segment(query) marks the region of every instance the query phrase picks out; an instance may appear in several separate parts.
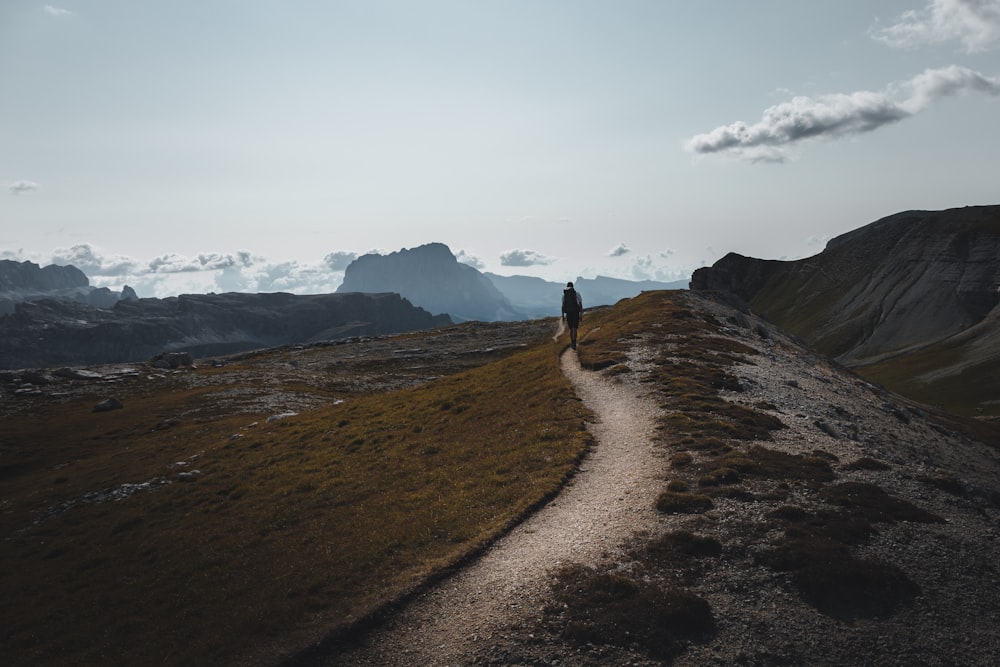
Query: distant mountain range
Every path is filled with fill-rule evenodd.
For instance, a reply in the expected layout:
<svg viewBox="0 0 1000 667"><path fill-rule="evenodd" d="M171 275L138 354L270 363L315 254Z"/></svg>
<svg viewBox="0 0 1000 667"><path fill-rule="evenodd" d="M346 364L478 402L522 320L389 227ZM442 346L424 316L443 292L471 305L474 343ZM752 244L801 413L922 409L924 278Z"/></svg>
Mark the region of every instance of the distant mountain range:
<svg viewBox="0 0 1000 667"><path fill-rule="evenodd" d="M364 255L347 267L344 281L337 292L396 292L413 303L434 313L446 313L456 320L509 321L559 315L564 284L526 276L501 276L490 273L482 273L470 266L460 263L448 247L440 243L431 243L411 249L406 249L386 255ZM687 282L630 281L605 277L591 279L578 278L573 282L584 299L585 307L613 304L622 299L637 296L641 291L686 288Z"/></svg>
<svg viewBox="0 0 1000 667"><path fill-rule="evenodd" d="M697 270L692 277L691 289L721 291L748 303L752 308L822 352L901 393L963 413L1000 414L1000 206L979 206L936 211L909 211L890 216L831 240L821 254L797 261L770 261L729 254L710 267Z"/></svg>
<svg viewBox="0 0 1000 667"><path fill-rule="evenodd" d="M0 261L0 369L143 361L163 352L184 351L196 357L228 354L257 348L426 329L466 320L511 321L559 314L562 284L532 278L491 276L459 262L445 244L434 243L384 256L368 255L358 258L347 269L344 282L336 294L298 296L284 293L183 295L164 299L139 299L127 285L120 293L91 286L85 274L73 266L40 266L30 262ZM609 304L647 289L665 289L670 284L602 279L577 280L588 306Z"/></svg>
<svg viewBox="0 0 1000 667"><path fill-rule="evenodd" d="M120 300L136 298L136 293L127 285L120 294L106 288L97 288L90 286L88 277L76 267L52 265L43 267L31 262L18 262L10 260L0 260L0 316L14 313L16 303L44 299L57 299L86 304L96 307L107 308L112 306Z"/></svg>
<svg viewBox="0 0 1000 667"><path fill-rule="evenodd" d="M69 300L49 299L17 304L15 314L0 317L0 368L12 369L145 361L163 352L184 351L195 357L215 356L262 348L435 328L453 323L446 315L434 316L394 294L335 294L298 296L284 293L260 294L227 293L118 301L112 308L98 308Z"/></svg>

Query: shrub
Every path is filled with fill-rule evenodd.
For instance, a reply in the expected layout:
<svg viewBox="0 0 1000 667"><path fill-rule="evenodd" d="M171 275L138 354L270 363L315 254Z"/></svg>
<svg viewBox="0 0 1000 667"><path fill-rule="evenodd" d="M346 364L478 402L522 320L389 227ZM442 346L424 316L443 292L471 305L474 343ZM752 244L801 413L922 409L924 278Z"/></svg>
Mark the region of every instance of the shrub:
<svg viewBox="0 0 1000 667"><path fill-rule="evenodd" d="M869 457L862 457L843 467L847 470L885 471L891 468L887 464Z"/></svg>
<svg viewBox="0 0 1000 667"><path fill-rule="evenodd" d="M887 522L908 521L928 523L944 523L944 518L917 507L909 502L890 495L876 485L856 482L845 482L823 489L819 495L828 502L847 508L853 513L876 522Z"/></svg>
<svg viewBox="0 0 1000 667"><path fill-rule="evenodd" d="M635 580L618 574L592 570L580 565L571 565L557 572L553 584L555 606L549 609L549 623L555 630L571 641L581 644L602 644L641 649L656 659L667 660L679 654L690 641L707 639L715 632L715 624L710 605L705 600L690 592Z"/></svg>
<svg viewBox="0 0 1000 667"><path fill-rule="evenodd" d="M689 486L687 482L683 480L677 479L673 479L668 482L667 486L667 490L681 493L689 491Z"/></svg>
<svg viewBox="0 0 1000 667"><path fill-rule="evenodd" d="M827 615L849 621L858 618L877 618L891 615L899 606L912 602L920 592L920 587L895 565L878 561L851 558L847 557L812 563L793 573L792 583L799 591L803 599Z"/></svg>
<svg viewBox="0 0 1000 667"><path fill-rule="evenodd" d="M667 533L649 543L646 548L648 554L659 557L686 557L691 558L714 557L721 555L722 551L722 545L716 538L700 536L685 530L680 530Z"/></svg>
<svg viewBox="0 0 1000 667"><path fill-rule="evenodd" d="M706 495L677 492L667 490L660 494L656 501L656 508L661 512L668 514L698 514L713 508L715 503Z"/></svg>
<svg viewBox="0 0 1000 667"><path fill-rule="evenodd" d="M691 454L687 452L680 452L671 456L670 462L673 467L681 467L689 465L694 460Z"/></svg>

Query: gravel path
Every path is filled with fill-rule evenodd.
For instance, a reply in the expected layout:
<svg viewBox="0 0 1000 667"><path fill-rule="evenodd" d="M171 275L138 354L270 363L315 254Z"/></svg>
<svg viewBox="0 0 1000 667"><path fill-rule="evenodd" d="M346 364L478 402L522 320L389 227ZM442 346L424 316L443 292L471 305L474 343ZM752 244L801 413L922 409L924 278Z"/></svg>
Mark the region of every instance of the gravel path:
<svg viewBox="0 0 1000 667"><path fill-rule="evenodd" d="M328 659L327 665L467 665L471 656L500 639L505 629L520 619L539 616L547 573L564 562L597 563L616 556L623 543L638 531L652 529L657 521L653 503L664 478L665 460L652 443L659 407L631 385L607 380L598 374L582 370L575 353L568 350L561 358L562 368L586 406L596 414L596 421L587 426L597 442L572 482L559 496L496 543L480 559L415 600L353 652Z"/></svg>

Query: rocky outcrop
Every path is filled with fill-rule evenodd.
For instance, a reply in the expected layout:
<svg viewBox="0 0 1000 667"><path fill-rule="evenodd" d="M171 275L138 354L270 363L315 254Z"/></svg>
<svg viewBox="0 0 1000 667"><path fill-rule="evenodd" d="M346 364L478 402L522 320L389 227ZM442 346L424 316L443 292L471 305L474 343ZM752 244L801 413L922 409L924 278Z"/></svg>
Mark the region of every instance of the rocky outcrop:
<svg viewBox="0 0 1000 667"><path fill-rule="evenodd" d="M118 301L112 308L97 308L81 303L57 300L18 303L13 314L0 318L0 368L22 368L145 361L165 352L185 352L197 358L273 346L394 333L438 327L451 323L447 316L434 316L394 294L335 294L298 296L284 293L262 294L231 294L185 295L164 299L134 299Z"/></svg>
<svg viewBox="0 0 1000 667"><path fill-rule="evenodd" d="M122 298L136 295L133 289L127 287L119 294L107 288L97 288L90 286L88 277L74 266L51 265L43 267L28 261L20 262L9 260L0 260L0 316L12 314L17 303L47 299L58 299L78 302L99 308L109 308Z"/></svg>
<svg viewBox="0 0 1000 667"><path fill-rule="evenodd" d="M351 292L395 292L422 308L434 313L448 314L457 321L512 321L526 318L525 314L516 310L488 278L473 267L460 263L445 244L432 243L411 249L405 249L386 255L369 254L358 258L347 267L343 283L338 289L338 293Z"/></svg>
<svg viewBox="0 0 1000 667"><path fill-rule="evenodd" d="M1000 308L1000 205L933 211L909 211L890 216L831 240L820 255L792 262L758 260L730 254L711 267L697 270L692 278L691 289L722 291L746 300L758 312L843 363L859 368L880 366L889 375L888 363L912 380L925 385L966 372L964 384L981 382L986 390L1000 354L1000 337L996 334ZM994 383L991 401L1000 401L1000 393Z"/></svg>
<svg viewBox="0 0 1000 667"><path fill-rule="evenodd" d="M8 260L0 260L0 292L28 291L39 292L70 289L89 286L89 281L84 273L75 267L50 265L43 268L31 261L19 262Z"/></svg>

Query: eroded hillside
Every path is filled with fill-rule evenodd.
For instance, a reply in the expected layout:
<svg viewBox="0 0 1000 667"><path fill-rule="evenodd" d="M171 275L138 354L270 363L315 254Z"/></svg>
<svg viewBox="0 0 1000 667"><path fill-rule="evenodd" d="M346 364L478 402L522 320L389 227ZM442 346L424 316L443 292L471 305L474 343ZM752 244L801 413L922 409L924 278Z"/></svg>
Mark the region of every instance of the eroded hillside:
<svg viewBox="0 0 1000 667"><path fill-rule="evenodd" d="M904 394L967 415L1000 416L1000 387L995 380L1000 369L1000 336L996 335L1000 310L1000 206L983 206L937 211L912 211L890 216L832 240L821 254L797 261L766 261L730 254L709 268L698 269L692 279L692 289L721 291L742 298L765 317L798 336L823 353Z"/></svg>

